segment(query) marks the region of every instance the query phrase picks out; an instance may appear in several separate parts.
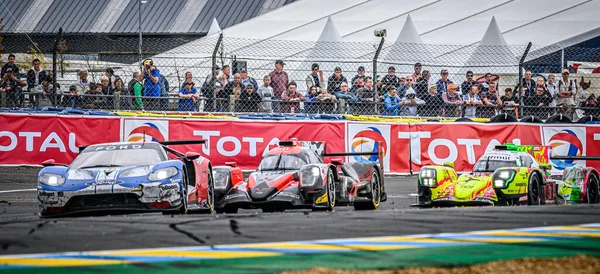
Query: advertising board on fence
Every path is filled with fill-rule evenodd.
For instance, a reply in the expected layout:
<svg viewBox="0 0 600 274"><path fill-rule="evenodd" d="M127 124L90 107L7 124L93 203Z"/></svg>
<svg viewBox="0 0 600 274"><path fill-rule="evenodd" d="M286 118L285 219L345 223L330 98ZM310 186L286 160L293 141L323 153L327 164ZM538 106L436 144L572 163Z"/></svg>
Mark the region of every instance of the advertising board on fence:
<svg viewBox="0 0 600 274"><path fill-rule="evenodd" d="M550 145L555 155L568 156L600 156L600 125L555 125L511 123L496 124L472 123L375 123L330 121L257 121L184 119L89 117L26 115L0 115L0 164L39 164L48 158L60 163L70 163L78 153L78 146L107 142L163 141L167 140L206 139L208 144L201 146L188 145L173 147L181 152L196 151L210 159L214 165L221 165L234 160L240 168L247 170L255 169L266 152L280 141L295 138L304 141L326 141L328 152L373 152L384 150L383 160L373 156L349 156L347 161L383 161L385 172L400 173L418 172L425 165L441 165L445 162L454 162L458 172L470 171L479 157L496 146L507 142L526 145ZM553 173L561 173L564 168L576 165L585 165L600 169L599 161L552 160Z"/></svg>

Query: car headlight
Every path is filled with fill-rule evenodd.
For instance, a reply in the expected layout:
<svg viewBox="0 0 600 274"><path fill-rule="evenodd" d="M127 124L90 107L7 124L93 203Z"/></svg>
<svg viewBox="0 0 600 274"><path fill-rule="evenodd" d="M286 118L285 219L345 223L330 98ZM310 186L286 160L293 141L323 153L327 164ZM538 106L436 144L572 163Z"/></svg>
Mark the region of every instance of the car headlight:
<svg viewBox="0 0 600 274"><path fill-rule="evenodd" d="M118 176L122 177L130 177L147 176L150 171L151 167L149 166L142 166L144 167L140 167L129 169L123 172Z"/></svg>
<svg viewBox="0 0 600 274"><path fill-rule="evenodd" d="M43 173L39 178L39 182L46 185L53 186L59 186L65 183L65 177L61 175L57 174L49 173Z"/></svg>
<svg viewBox="0 0 600 274"><path fill-rule="evenodd" d="M516 173L514 170L497 170L497 171L493 173L492 177L493 187L496 188L507 188L509 184L509 183L513 181Z"/></svg>
<svg viewBox="0 0 600 274"><path fill-rule="evenodd" d="M230 171L226 169L213 169L212 173L214 185L214 188L217 189L222 190L226 189L229 181Z"/></svg>
<svg viewBox="0 0 600 274"><path fill-rule="evenodd" d="M94 179L93 172L92 172L88 170L74 169L76 170L70 170L68 173L67 177L68 179L79 180L90 179Z"/></svg>
<svg viewBox="0 0 600 274"><path fill-rule="evenodd" d="M428 168L425 168L420 171L419 175L419 179L422 185L428 187L436 187L438 186L436 170Z"/></svg>
<svg viewBox="0 0 600 274"><path fill-rule="evenodd" d="M178 170L174 167L166 167L168 168L164 168L158 169L154 171L148 176L148 180L153 181L157 181L166 179L174 176L178 174Z"/></svg>
<svg viewBox="0 0 600 274"><path fill-rule="evenodd" d="M314 186L321 178L320 173L320 169L315 166L304 170L302 170L300 179L302 187L303 186Z"/></svg>

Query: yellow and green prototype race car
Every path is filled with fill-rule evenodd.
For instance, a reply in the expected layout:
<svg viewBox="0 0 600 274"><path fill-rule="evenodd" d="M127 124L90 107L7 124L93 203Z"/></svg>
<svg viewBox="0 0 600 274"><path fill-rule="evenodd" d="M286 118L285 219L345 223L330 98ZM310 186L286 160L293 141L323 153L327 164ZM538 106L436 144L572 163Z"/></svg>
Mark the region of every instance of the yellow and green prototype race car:
<svg viewBox="0 0 600 274"><path fill-rule="evenodd" d="M509 144L500 146L496 146L494 150L485 153L475 164L471 173L458 176L452 163L447 163L442 166L424 166L419 172L417 185L418 191L417 204L413 205L422 207L441 206L505 205L515 205L520 204L537 205L546 203L547 187L550 191L554 186L545 186L552 165L548 164L550 146L525 146ZM551 191L549 199L554 201L554 191Z"/></svg>

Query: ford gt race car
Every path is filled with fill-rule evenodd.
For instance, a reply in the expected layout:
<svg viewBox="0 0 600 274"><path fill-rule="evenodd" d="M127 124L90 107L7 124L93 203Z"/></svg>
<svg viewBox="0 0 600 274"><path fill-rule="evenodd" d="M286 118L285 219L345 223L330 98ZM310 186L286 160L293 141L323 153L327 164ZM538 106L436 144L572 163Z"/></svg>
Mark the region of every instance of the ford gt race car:
<svg viewBox="0 0 600 274"><path fill-rule="evenodd" d="M550 193L549 199L554 200L553 185L546 185L551 165L547 163L549 159L550 146L524 146L509 144L502 146L496 146L494 150L485 153L475 164L471 173L458 176L453 167L453 163L448 163L443 166L425 166L419 172L417 185L418 195L416 206L449 206L472 205L491 205L542 204L546 203L546 193Z"/></svg>
<svg viewBox="0 0 600 274"><path fill-rule="evenodd" d="M48 160L43 163L44 167L38 174L37 195L42 217L79 213L102 212L135 212L158 211L170 213L176 212L185 213L189 210L200 210L212 212L214 207L214 188L210 161L194 152L181 153L167 146L172 145L204 144L204 140L186 141L146 142L140 143L115 143L97 144L80 148L80 153L69 166L57 164L52 160ZM173 155L177 158L171 161L169 154Z"/></svg>
<svg viewBox="0 0 600 274"><path fill-rule="evenodd" d="M357 153L326 153L320 154L316 151L325 151L325 143L319 142L302 142L294 140L280 142L278 147L273 148L264 156L257 170L251 174L246 182L238 179L232 183L231 179L236 177L234 168L215 169L215 186L234 185L220 197L221 210L227 212L234 212L239 208L259 208L266 212L280 211L297 208L310 208L314 210L334 210L335 206L342 205L353 205L355 209L378 209L381 202L387 201L382 170L375 162L349 162L343 163L341 159L334 159L328 164L323 162L323 157L332 156L367 155L376 155L381 159L381 152Z"/></svg>

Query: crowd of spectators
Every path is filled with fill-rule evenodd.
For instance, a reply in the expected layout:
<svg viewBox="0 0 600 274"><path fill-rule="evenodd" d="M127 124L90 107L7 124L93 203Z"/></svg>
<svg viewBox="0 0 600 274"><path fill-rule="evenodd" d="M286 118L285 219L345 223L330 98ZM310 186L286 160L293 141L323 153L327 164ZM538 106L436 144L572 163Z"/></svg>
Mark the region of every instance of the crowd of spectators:
<svg viewBox="0 0 600 274"><path fill-rule="evenodd" d="M414 64L414 72L406 76L398 75L394 66L390 66L383 77L375 79L365 74L365 67L359 66L354 76L346 77L340 67L336 67L331 75L326 78L318 63L311 64L311 71L305 78L306 90L300 91L297 83L289 78L283 60L276 60L273 71L261 77L261 84L252 76L246 67L233 71L230 65L218 66L197 86L191 71L186 72L183 84L179 87L177 110L188 112L200 111L209 112L337 113L376 114L395 116L415 116L434 117L438 116L474 118L481 117L491 117L504 111L518 116L533 115L544 118L559 112L573 118L599 114L596 96L587 91L592 82L570 78L569 69L563 70L560 78L557 82L554 75L533 79L532 71L526 71L522 80L514 88L505 88L501 95L498 86L499 76L488 73L476 81L472 71L467 71L463 83L453 83L446 69L441 70L437 79L419 63ZM19 78L19 67L15 63L15 56L11 54L1 71L0 92L6 93L6 105L10 107L29 106L55 106L97 109L167 110L169 106L169 82L150 59L143 60L143 70L133 73L126 85L123 79L108 67L98 83L88 80L88 72L83 70L78 73L78 80L63 91L53 84L52 73L41 68L39 59L34 59L24 81ZM28 101L23 95L28 93Z"/></svg>

